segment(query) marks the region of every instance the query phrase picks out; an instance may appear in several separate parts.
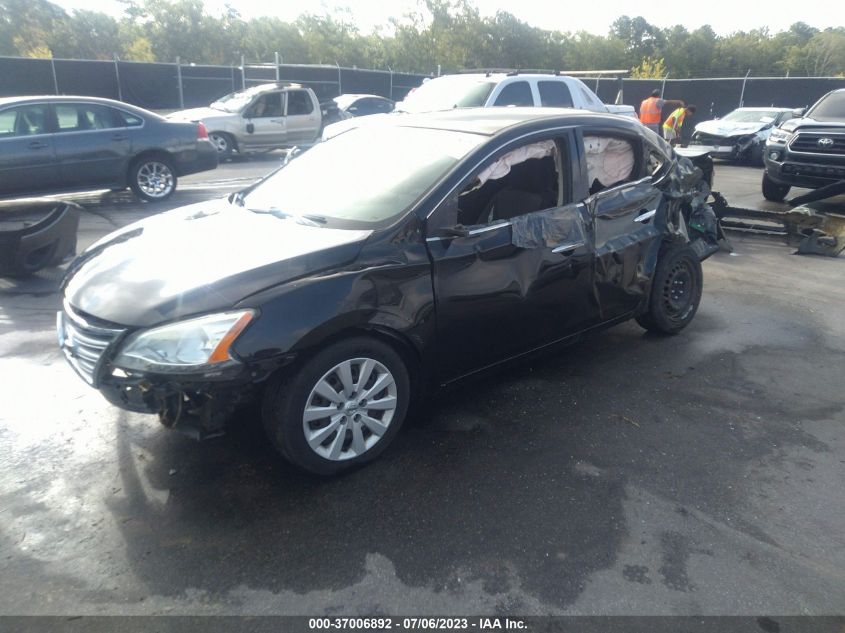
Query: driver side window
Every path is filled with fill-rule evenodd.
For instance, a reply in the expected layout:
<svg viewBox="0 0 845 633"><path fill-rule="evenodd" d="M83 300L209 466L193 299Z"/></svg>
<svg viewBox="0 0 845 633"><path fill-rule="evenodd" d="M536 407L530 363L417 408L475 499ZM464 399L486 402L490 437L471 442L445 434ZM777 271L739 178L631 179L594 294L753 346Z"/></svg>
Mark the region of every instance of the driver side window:
<svg viewBox="0 0 845 633"><path fill-rule="evenodd" d="M250 118L264 118L279 117L283 116L283 97L282 93L269 93L261 96L250 106L249 113Z"/></svg>
<svg viewBox="0 0 845 633"><path fill-rule="evenodd" d="M552 139L523 145L489 162L473 175L457 196L457 223L466 226L491 224L509 220L530 213L560 206L565 198L561 183L561 146Z"/></svg>

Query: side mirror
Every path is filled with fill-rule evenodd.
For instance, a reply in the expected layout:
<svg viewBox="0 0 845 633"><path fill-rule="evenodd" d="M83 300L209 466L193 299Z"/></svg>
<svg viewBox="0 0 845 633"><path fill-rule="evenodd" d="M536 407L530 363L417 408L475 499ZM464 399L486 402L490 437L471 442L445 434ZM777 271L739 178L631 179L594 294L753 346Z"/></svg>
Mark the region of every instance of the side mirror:
<svg viewBox="0 0 845 633"><path fill-rule="evenodd" d="M794 118L799 118L803 116L806 110L805 108L794 108L791 113Z"/></svg>
<svg viewBox="0 0 845 633"><path fill-rule="evenodd" d="M250 122L250 123L247 124L246 129L247 133L252 134L254 133L254 124Z"/></svg>
<svg viewBox="0 0 845 633"><path fill-rule="evenodd" d="M283 160L283 165L286 165L298 156L302 154L303 150L298 146L294 146L287 152L285 157Z"/></svg>

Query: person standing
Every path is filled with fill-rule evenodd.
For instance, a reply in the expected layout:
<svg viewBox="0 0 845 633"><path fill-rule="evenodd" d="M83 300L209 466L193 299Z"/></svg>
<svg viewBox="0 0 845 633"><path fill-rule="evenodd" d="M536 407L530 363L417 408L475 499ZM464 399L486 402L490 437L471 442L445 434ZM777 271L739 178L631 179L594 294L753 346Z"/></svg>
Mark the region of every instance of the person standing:
<svg viewBox="0 0 845 633"><path fill-rule="evenodd" d="M680 139L681 130L686 116L690 116L696 112L696 105L688 105L690 106L680 107L672 112L663 124L663 138L667 141L674 147Z"/></svg>
<svg viewBox="0 0 845 633"><path fill-rule="evenodd" d="M662 120L662 110L665 105L675 105L678 107L684 107L684 102L679 100L666 100L662 99L660 90L655 89L648 98L642 101L639 113L639 118L641 123L656 133L660 134L660 124Z"/></svg>

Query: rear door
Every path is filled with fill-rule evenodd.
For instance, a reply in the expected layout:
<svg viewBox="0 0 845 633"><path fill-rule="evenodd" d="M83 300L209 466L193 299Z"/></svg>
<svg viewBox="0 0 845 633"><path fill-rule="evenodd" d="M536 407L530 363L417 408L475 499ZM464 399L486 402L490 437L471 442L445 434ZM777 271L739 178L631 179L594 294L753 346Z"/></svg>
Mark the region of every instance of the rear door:
<svg viewBox="0 0 845 633"><path fill-rule="evenodd" d="M310 92L303 90L288 90L287 96L286 123L289 143L293 144L302 143L310 143L315 139L319 130L319 113L314 104Z"/></svg>
<svg viewBox="0 0 845 633"><path fill-rule="evenodd" d="M54 103L53 108L57 125L57 129L54 139L60 185L71 187L108 185L120 182L124 179L131 150L131 141L122 118L116 110L103 104L79 102L75 103Z"/></svg>
<svg viewBox="0 0 845 633"><path fill-rule="evenodd" d="M29 104L4 108L0 113L0 195L49 189L55 187L57 183L54 146L49 106L45 104Z"/></svg>
<svg viewBox="0 0 845 633"><path fill-rule="evenodd" d="M427 219L427 244L432 258L438 329L438 379L445 382L550 343L589 326L597 321L597 308L592 291L593 249L586 205L572 200L571 173L572 137L565 132L555 137L535 140L500 152L471 174ZM506 175L484 180L485 172L506 156L546 141L553 143L555 153L514 163Z"/></svg>
<svg viewBox="0 0 845 633"><path fill-rule="evenodd" d="M584 162L583 169L586 179L584 184L591 194L585 202L594 220L596 265L595 280L603 320L609 320L629 313L638 308L646 296L649 280L644 273L646 257L653 251L654 242L661 240L662 232L655 224L655 218L664 196L654 185L646 164L642 142L638 137L622 135L615 129L592 129L581 131L577 135Z"/></svg>

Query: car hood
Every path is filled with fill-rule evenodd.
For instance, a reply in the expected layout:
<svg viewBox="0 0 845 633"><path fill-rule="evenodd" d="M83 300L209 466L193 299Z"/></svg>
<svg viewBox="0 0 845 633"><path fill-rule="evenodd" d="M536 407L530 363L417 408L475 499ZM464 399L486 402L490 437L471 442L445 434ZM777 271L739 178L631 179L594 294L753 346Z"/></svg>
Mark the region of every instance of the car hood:
<svg viewBox="0 0 845 633"><path fill-rule="evenodd" d="M307 275L337 267L354 260L372 231L342 230L302 225L293 220L255 213L220 200L192 205L137 222L107 236L85 251L71 266L65 281L65 296L71 305L95 317L118 324L145 327L194 314L228 309L244 298L261 290Z"/></svg>
<svg viewBox="0 0 845 633"><path fill-rule="evenodd" d="M221 118L229 118L237 115L234 113L230 113L208 107L203 107L177 111L169 114L165 117L170 120L185 121L206 121L210 119Z"/></svg>
<svg viewBox="0 0 845 633"><path fill-rule="evenodd" d="M845 121L821 121L808 117L787 120L779 127L788 132L792 132L799 128L826 128L841 132L845 125Z"/></svg>
<svg viewBox="0 0 845 633"><path fill-rule="evenodd" d="M695 126L695 130L705 134L723 137L731 137L752 134L756 133L771 125L770 123L754 122L738 122L722 120L711 120L699 123Z"/></svg>

